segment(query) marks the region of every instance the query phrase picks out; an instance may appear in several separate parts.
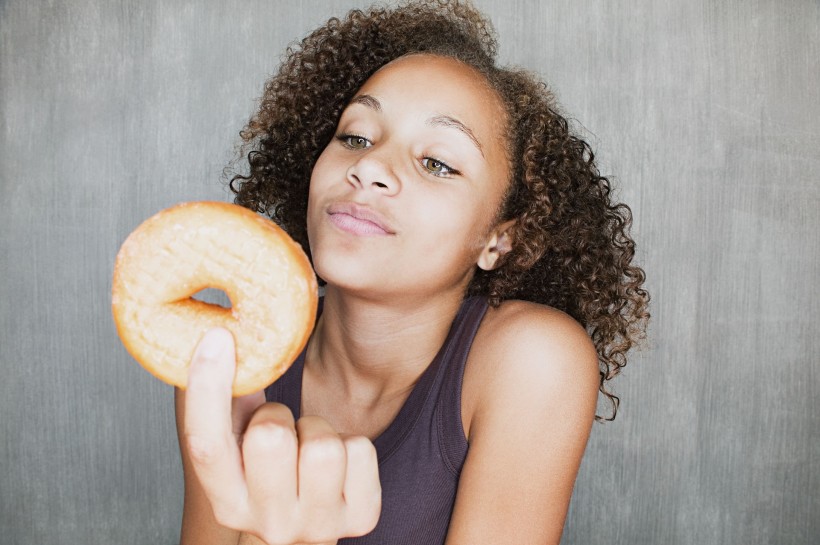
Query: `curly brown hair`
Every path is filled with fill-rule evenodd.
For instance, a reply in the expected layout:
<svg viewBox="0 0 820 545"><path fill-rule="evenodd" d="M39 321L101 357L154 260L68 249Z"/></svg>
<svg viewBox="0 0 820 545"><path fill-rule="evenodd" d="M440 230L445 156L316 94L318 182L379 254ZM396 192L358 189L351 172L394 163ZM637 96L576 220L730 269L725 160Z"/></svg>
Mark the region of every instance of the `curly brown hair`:
<svg viewBox="0 0 820 545"><path fill-rule="evenodd" d="M486 296L492 306L513 298L545 304L568 313L588 330L599 356L600 390L612 404L611 421L616 415L620 399L605 388L605 382L613 378L626 363L626 352L645 335L649 296L643 288L644 270L632 264L636 246L629 234L631 211L625 204L613 202L609 180L599 174L590 145L572 133L547 86L525 70L496 67L497 44L492 24L470 5L458 1L432 0L410 2L394 8L375 6L366 11L353 10L343 19L333 18L288 50L277 74L266 83L259 108L240 134L244 143L241 154L247 156L249 173L234 175L230 182L237 203L272 217L310 254L306 226L308 188L314 164L333 136L341 113L355 93L376 70L395 59L411 53L429 53L458 59L483 74L504 103L507 113L507 152L510 159L510 184L497 220L516 219L513 246L493 271L476 270L467 293Z"/></svg>

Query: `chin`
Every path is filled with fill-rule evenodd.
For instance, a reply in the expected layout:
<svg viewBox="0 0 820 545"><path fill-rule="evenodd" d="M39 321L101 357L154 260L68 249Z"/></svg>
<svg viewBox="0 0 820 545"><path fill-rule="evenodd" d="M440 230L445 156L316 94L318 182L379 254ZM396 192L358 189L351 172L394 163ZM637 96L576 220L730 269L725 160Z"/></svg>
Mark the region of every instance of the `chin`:
<svg viewBox="0 0 820 545"><path fill-rule="evenodd" d="M373 286L373 282L377 279L373 278L374 268L364 263L361 257L342 252L337 249L326 252L319 251L313 255L313 264L316 274L330 286L346 289L362 290L369 286Z"/></svg>

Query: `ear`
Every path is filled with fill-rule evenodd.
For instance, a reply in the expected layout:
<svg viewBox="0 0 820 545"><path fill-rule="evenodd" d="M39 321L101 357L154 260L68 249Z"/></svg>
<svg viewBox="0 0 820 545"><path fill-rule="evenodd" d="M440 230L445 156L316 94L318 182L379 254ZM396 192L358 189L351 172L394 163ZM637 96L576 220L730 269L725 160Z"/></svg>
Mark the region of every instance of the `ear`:
<svg viewBox="0 0 820 545"><path fill-rule="evenodd" d="M513 229L517 220L513 219L502 223L498 225L491 231L490 236L481 253L477 261L477 265L482 269L488 271L493 270L496 266L500 258L512 249L513 235Z"/></svg>

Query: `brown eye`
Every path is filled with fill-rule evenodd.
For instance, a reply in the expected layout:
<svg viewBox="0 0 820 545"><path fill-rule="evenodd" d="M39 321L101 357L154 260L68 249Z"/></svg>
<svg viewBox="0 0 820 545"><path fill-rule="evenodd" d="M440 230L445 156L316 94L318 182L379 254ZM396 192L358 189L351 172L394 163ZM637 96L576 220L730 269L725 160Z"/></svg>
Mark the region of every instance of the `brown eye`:
<svg viewBox="0 0 820 545"><path fill-rule="evenodd" d="M442 177L454 174L457 174L457 171L441 161L433 158L426 157L422 159L422 164L427 171L436 176L442 176Z"/></svg>
<svg viewBox="0 0 820 545"><path fill-rule="evenodd" d="M372 145L370 141L364 137L356 135L350 135L345 134L337 136L337 139L341 141L345 146L351 149L357 150L364 149Z"/></svg>

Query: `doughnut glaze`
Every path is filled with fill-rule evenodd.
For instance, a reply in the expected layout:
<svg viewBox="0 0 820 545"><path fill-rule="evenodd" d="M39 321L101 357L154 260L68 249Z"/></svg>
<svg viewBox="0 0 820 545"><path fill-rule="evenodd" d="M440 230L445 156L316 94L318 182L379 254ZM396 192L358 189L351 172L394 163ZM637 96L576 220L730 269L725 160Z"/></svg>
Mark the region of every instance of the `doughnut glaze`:
<svg viewBox="0 0 820 545"><path fill-rule="evenodd" d="M177 205L160 212L145 221L127 237L116 258L112 290L112 311L119 336L129 353L147 370L163 381L181 388L186 388L188 367L197 343L208 329L218 326L229 330L235 338L237 365L233 386L233 396L249 394L265 387L281 376L305 346L315 321L318 294L317 281L309 261L302 248L274 223L241 206L218 202L191 202ZM231 309L193 299L193 295L206 287L224 290L231 302Z"/></svg>

